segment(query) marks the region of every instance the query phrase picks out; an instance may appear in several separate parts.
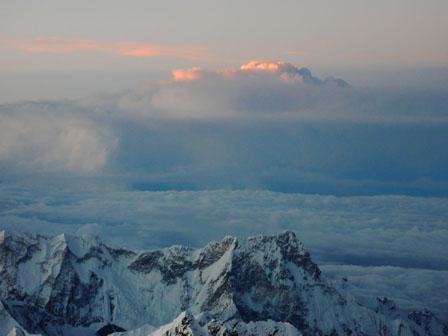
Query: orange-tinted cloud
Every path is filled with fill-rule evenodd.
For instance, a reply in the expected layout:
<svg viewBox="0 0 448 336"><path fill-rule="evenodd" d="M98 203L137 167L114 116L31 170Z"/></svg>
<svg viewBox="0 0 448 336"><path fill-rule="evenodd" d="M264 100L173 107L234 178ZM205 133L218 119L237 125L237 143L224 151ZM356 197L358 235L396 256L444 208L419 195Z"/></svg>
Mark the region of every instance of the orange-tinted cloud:
<svg viewBox="0 0 448 336"><path fill-rule="evenodd" d="M119 42L102 42L93 40L75 39L47 38L37 38L39 39L13 41L12 44L15 48L31 53L68 53L78 51L92 51L103 52L121 56L140 57L168 56L194 60L205 60L208 58L207 51L207 47L203 46L179 46L152 44L145 42L117 41Z"/></svg>
<svg viewBox="0 0 448 336"><path fill-rule="evenodd" d="M276 73L281 72L285 66L289 66L288 63L283 62L279 61L265 61L251 60L236 69L224 69L213 71L207 71L199 67L195 67L184 69L172 69L172 79L176 81L183 81L190 80L188 81L199 79L202 75L207 74L211 75L212 74L222 77L230 78L239 75L244 75L250 72L266 71Z"/></svg>
<svg viewBox="0 0 448 336"><path fill-rule="evenodd" d="M272 61L250 60L236 69L228 69L212 71L207 71L197 67L186 69L176 69L172 70L172 74L173 80L178 81L193 80L200 79L204 74L215 75L226 78L232 78L238 76L251 76L263 73L267 73L289 82L300 83L304 82L304 76L312 78L312 77L308 70L304 69L300 69L289 63L281 61Z"/></svg>
<svg viewBox="0 0 448 336"><path fill-rule="evenodd" d="M241 71L242 70L255 70L274 71L278 71L280 67L284 62L261 61L257 60L252 60L240 66Z"/></svg>
<svg viewBox="0 0 448 336"><path fill-rule="evenodd" d="M254 80L262 78L262 80L270 79L276 79L286 83L295 84L303 84L319 86L326 85L344 88L350 86L347 82L337 78L329 77L325 79L320 79L312 75L311 71L304 67L298 67L290 63L282 61L256 60L251 60L241 65L239 68L209 71L196 67L185 69L174 69L172 72L172 79L175 81L187 81L200 80L204 78L219 78L232 80L239 79L245 79Z"/></svg>
<svg viewBox="0 0 448 336"><path fill-rule="evenodd" d="M202 74L203 70L199 67L192 67L194 68L184 69L173 69L172 72L172 76L175 81L179 81L192 80L196 79Z"/></svg>

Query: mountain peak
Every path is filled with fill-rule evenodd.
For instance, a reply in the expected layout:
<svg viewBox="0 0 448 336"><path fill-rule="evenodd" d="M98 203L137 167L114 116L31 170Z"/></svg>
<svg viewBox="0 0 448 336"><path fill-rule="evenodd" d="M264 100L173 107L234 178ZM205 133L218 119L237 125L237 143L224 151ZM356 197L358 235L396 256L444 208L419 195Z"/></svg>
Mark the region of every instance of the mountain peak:
<svg viewBox="0 0 448 336"><path fill-rule="evenodd" d="M431 335L424 330L443 331L443 325L431 315L415 313L409 316L390 314L390 308L374 311L360 305L348 294L339 292L321 277L320 270L293 231L286 231L277 235L252 237L247 239L228 237L198 249L180 246L143 252L111 249L95 238L61 235L51 238L39 236L11 236L6 244L0 244L0 297L12 319L28 332L52 336L64 334L63 330L68 327L81 330L107 330L111 325L128 330L147 325L146 331L168 326L169 335L193 335L220 335L236 333L240 335L260 335L275 334L279 336L296 335L390 335ZM381 300L382 306L389 306L387 301Z"/></svg>
<svg viewBox="0 0 448 336"><path fill-rule="evenodd" d="M299 245L302 246L302 244L298 239L296 235L293 231L287 230L273 237L277 237L277 240L283 242L283 243L292 245L297 246Z"/></svg>

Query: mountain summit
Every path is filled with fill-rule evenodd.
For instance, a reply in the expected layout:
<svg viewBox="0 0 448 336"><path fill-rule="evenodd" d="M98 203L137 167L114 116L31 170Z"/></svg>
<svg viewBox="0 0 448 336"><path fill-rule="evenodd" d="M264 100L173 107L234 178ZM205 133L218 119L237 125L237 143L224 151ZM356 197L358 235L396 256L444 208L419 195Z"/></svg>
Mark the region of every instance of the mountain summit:
<svg viewBox="0 0 448 336"><path fill-rule="evenodd" d="M261 236L244 239L228 237L199 249L177 246L159 250L140 252L109 247L97 238L88 237L21 235L2 232L0 236L0 321L6 321L0 325L0 335L26 335L30 333L50 335L127 335L334 335L448 335L448 330L430 313L416 312L407 317L390 310L391 303L384 299L378 301L381 307L374 311L360 305L350 296L335 289L326 281L306 250L293 232L286 232L273 236Z"/></svg>

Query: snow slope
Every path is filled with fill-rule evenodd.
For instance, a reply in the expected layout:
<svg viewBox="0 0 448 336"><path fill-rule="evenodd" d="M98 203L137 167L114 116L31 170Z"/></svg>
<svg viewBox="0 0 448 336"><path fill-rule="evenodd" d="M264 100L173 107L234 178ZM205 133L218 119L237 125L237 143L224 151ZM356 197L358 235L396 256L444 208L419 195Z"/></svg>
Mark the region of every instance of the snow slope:
<svg viewBox="0 0 448 336"><path fill-rule="evenodd" d="M89 236L74 237L65 235L50 237L27 235L16 235L2 231L0 235L0 297L12 320L11 331L16 324L29 332L45 335L86 335L109 325L133 331L121 335L157 335L167 333L173 335L226 335L233 332L239 335L261 334L299 335L448 335L448 329L433 315L420 312L408 316L382 309L373 310L362 306L348 293L336 290L323 277L319 269L294 233L287 232L274 236L259 236L244 240L228 237L219 242L213 242L200 249L176 246L160 250L141 252L108 247L97 238Z"/></svg>

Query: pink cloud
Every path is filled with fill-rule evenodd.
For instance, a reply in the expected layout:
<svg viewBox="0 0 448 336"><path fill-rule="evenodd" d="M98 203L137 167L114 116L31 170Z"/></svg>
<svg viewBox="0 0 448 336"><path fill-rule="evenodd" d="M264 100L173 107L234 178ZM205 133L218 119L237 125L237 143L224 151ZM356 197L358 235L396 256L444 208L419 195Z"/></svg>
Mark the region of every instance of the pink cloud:
<svg viewBox="0 0 448 336"><path fill-rule="evenodd" d="M153 44L145 42L122 41L114 42L102 42L93 40L75 39L49 38L36 38L38 39L12 41L12 45L16 48L29 53L69 53L79 51L91 51L102 52L116 55L134 57L143 57L168 56L194 60L205 60L208 58L207 51L207 47L203 46L178 46Z"/></svg>
<svg viewBox="0 0 448 336"><path fill-rule="evenodd" d="M173 69L172 72L172 76L175 81L179 81L192 80L197 79L203 72L203 70L199 67L192 67L194 68L184 69Z"/></svg>
<svg viewBox="0 0 448 336"><path fill-rule="evenodd" d="M246 70L250 71L254 70L269 71L275 72L278 71L281 66L282 65L286 63L282 62L276 61L278 62L269 61L251 60L246 63L240 66L240 70Z"/></svg>
<svg viewBox="0 0 448 336"><path fill-rule="evenodd" d="M300 69L289 63L281 61L250 60L239 67L235 69L227 69L212 71L203 70L202 68L196 67L185 69L176 69L172 70L172 77L174 81L196 80L206 76L217 76L225 78L234 78L238 76L254 78L254 76L268 74L268 75L278 77L279 79L287 82L300 83L304 83L304 76L309 77L308 80L313 80L311 74L308 70Z"/></svg>

